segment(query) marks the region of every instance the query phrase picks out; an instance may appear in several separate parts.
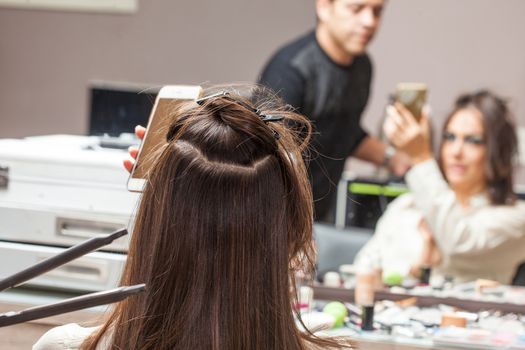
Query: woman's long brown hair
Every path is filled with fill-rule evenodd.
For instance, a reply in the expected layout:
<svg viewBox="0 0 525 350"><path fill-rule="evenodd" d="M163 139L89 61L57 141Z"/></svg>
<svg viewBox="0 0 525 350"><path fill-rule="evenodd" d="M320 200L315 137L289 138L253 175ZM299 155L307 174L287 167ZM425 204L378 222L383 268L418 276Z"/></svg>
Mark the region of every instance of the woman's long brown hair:
<svg viewBox="0 0 525 350"><path fill-rule="evenodd" d="M311 128L306 119L292 112L258 87L254 86L250 100L231 90L229 96L212 98L199 105L193 102L174 111L166 145L160 150L144 190L138 211L121 285L146 283L147 291L141 295L132 297L118 304L100 330L84 342L83 349L94 349L98 343L107 341L112 349L261 349L303 349L321 347L340 347L334 340L316 338L310 333L299 330L294 319L295 288L293 274L296 268L313 268L312 220L312 197L303 158ZM246 105L255 107L263 114L280 115L285 117L284 121L267 123Z"/></svg>

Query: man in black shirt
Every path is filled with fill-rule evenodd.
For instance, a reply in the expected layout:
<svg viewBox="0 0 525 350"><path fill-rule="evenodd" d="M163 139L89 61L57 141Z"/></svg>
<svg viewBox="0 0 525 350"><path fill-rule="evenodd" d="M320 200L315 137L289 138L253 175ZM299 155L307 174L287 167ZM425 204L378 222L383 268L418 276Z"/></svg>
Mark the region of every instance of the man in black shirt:
<svg viewBox="0 0 525 350"><path fill-rule="evenodd" d="M350 155L377 165L388 165L395 174L402 175L408 169L409 163L405 157L363 130L360 124L361 115L367 104L372 74L372 66L365 49L378 28L385 0L316 0L317 25L314 31L283 47L271 58L264 69L260 78L260 83L272 88L289 104L295 107L312 121L314 127L313 152L309 167L314 197L316 220L326 220L336 193L336 187L343 171L345 160Z"/></svg>

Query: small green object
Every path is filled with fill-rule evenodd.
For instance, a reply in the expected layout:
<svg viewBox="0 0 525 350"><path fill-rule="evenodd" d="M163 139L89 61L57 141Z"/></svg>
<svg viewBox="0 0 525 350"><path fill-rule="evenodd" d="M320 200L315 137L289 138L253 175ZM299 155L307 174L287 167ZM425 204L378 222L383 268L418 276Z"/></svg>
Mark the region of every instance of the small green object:
<svg viewBox="0 0 525 350"><path fill-rule="evenodd" d="M380 195L382 192L382 188L380 185L367 183L361 183L355 182L350 184L349 188L350 192L354 194L375 195Z"/></svg>
<svg viewBox="0 0 525 350"><path fill-rule="evenodd" d="M403 277L400 273L396 272L391 272L389 273L384 275L383 280L384 283L389 286L397 286L401 285L403 281Z"/></svg>
<svg viewBox="0 0 525 350"><path fill-rule="evenodd" d="M383 195L389 197L396 197L403 194L408 192L408 188L403 186L399 186L389 185L383 187Z"/></svg>
<svg viewBox="0 0 525 350"><path fill-rule="evenodd" d="M345 317L347 317L348 313L348 311L344 304L340 302L334 301L334 302L327 303L323 309L323 312L328 314L334 317L335 321L334 328L337 327L341 327L343 324Z"/></svg>
<svg viewBox="0 0 525 350"><path fill-rule="evenodd" d="M348 188L350 193L360 195L373 195L378 196L382 195L388 197L396 197L409 191L406 186L393 184L389 185L382 185L370 183L351 182Z"/></svg>

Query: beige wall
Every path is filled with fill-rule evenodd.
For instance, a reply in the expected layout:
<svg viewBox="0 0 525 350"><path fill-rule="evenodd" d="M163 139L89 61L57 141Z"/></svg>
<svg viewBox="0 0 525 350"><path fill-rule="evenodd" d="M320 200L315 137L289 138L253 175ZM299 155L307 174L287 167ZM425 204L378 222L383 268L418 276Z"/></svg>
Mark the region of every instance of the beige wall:
<svg viewBox="0 0 525 350"><path fill-rule="evenodd" d="M369 126L377 129L387 95L399 81L426 81L430 87L430 101L436 126L441 126L443 119L448 112L456 96L460 93L480 88L489 88L509 99L517 121L525 127L525 46L522 41L525 30L525 23L522 19L525 9L525 0L390 0L385 14L382 28L371 49L375 64L375 81L372 99L364 123Z"/></svg>
<svg viewBox="0 0 525 350"><path fill-rule="evenodd" d="M0 9L0 137L19 136L52 133L84 133L87 129L87 88L90 80L137 82L154 86L169 83L188 83L240 81L253 81L269 53L284 41L301 33L314 22L313 5L303 0L260 0L256 1L236 0L196 0L186 1L164 0L140 0L139 12L133 15L113 15Z"/></svg>
<svg viewBox="0 0 525 350"><path fill-rule="evenodd" d="M169 83L188 83L242 81L253 81L267 58L278 46L313 26L315 22L313 0L195 0L186 2L169 0L140 0L138 13L131 15L115 15L0 9L0 137L15 137L53 133L85 133L87 129L88 84L94 80L142 83L153 86ZM389 0L382 28L371 48L376 68L373 93L365 119L365 125L375 130L387 95L398 81L424 81L430 84L435 117L439 122L457 93L479 87L493 88L510 98L523 126L525 121L525 46L521 37L525 31L525 22L521 18L525 10L525 0Z"/></svg>

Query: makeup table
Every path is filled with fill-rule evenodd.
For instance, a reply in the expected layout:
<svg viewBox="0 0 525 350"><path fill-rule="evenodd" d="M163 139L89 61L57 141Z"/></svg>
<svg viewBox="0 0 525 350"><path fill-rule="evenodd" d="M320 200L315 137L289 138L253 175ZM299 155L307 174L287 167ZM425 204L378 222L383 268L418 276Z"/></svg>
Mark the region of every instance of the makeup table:
<svg viewBox="0 0 525 350"><path fill-rule="evenodd" d="M491 295L485 296L476 296L472 293L457 294L440 291L433 295L429 293L419 295L409 292L392 292L388 290L376 291L375 296L376 303L381 300L383 304L393 304L403 300L411 302L411 306L404 308L397 305L390 310L382 309L382 315L376 306L376 330L366 332L360 330L359 326L347 322L345 327L332 329L326 332L330 334L353 337L364 349L467 349L510 350L525 349L525 317L525 289L502 286L503 289L508 287L509 293L513 293L513 299L507 294L499 299ZM327 300L354 303L354 289L314 286L314 300ZM466 328L457 327L439 328L439 321L444 314L439 312L439 308L450 310L458 308L460 312L472 317L480 316L476 321L469 321ZM417 312L421 315L426 314L426 319L434 319L433 326L426 325L422 319L410 318L417 327L395 325L387 331L383 329L377 329L377 323L388 326L384 320L387 314L392 315L390 326L400 319L403 312ZM480 314L487 314L486 318L481 318ZM495 325L493 330L486 326ZM505 302L510 299L514 302Z"/></svg>

